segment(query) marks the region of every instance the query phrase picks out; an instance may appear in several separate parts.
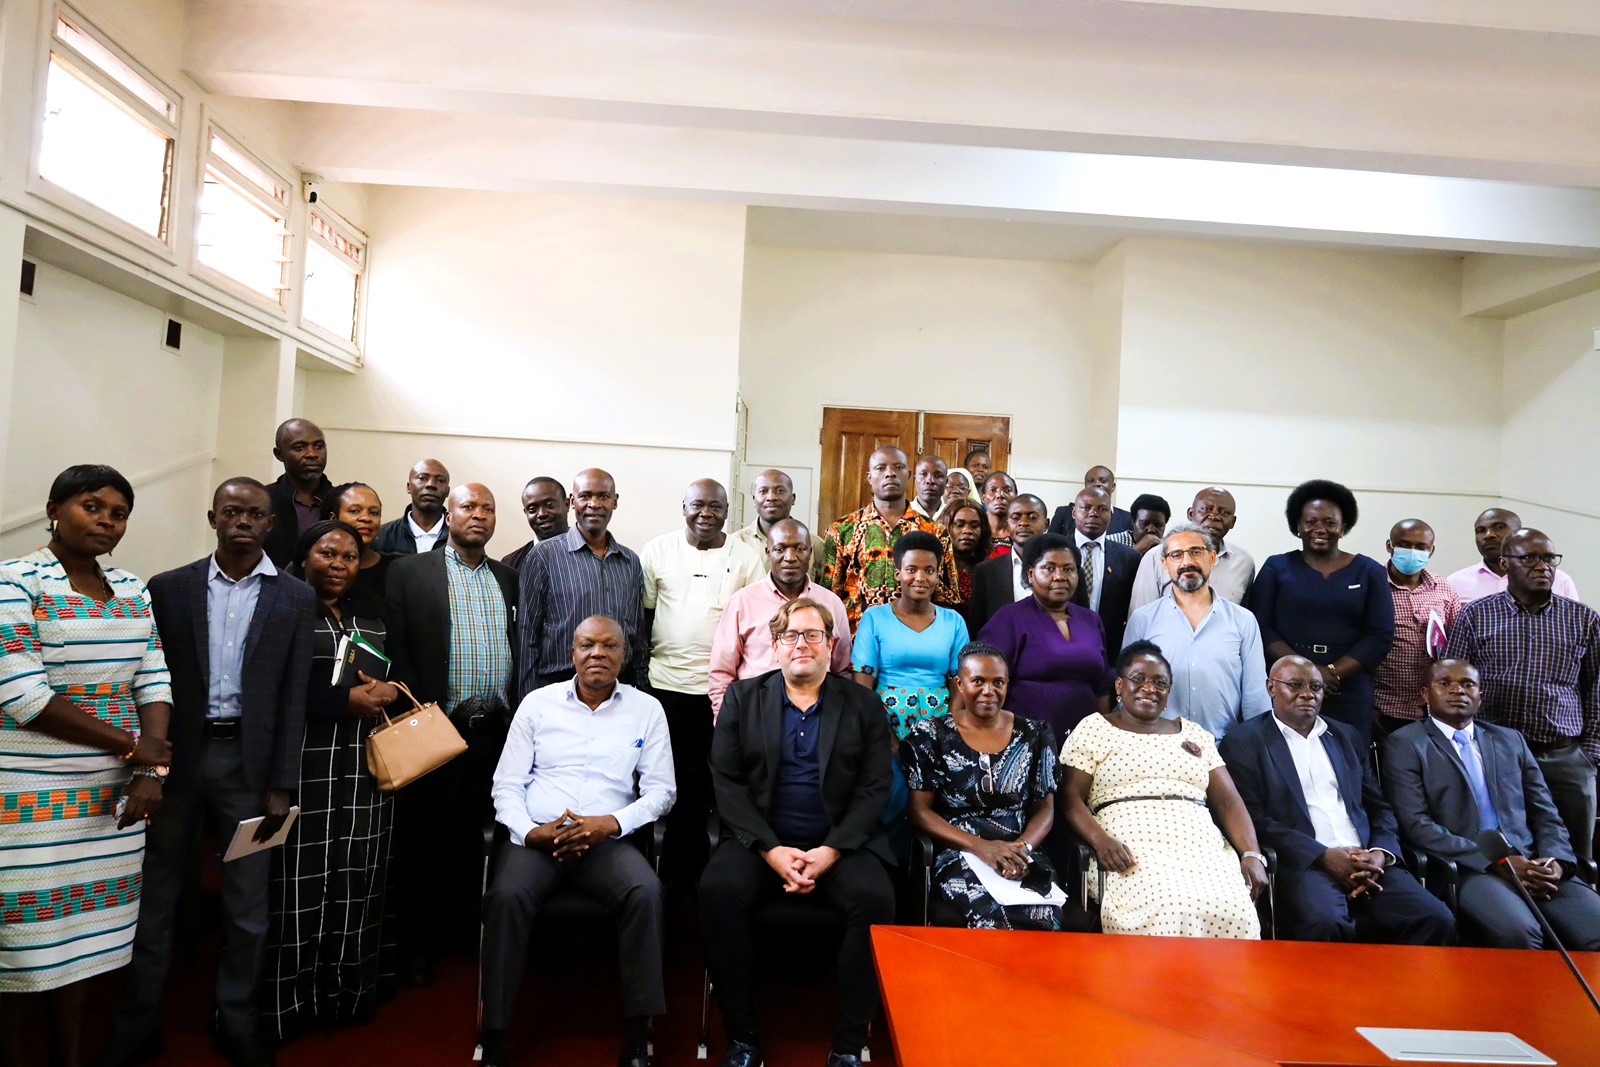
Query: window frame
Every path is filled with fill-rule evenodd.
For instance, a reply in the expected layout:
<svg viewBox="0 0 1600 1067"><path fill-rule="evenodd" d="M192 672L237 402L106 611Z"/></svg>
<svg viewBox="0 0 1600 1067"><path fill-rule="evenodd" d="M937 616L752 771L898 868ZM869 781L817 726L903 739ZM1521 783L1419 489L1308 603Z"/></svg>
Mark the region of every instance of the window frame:
<svg viewBox="0 0 1600 1067"><path fill-rule="evenodd" d="M370 268L370 237L318 198L318 204L308 206L306 214L305 241L307 248L314 242L335 256L348 261L350 257L317 233L316 220L320 221L342 239L357 247L360 255L356 277L356 289L349 337L340 337L325 326L307 318L304 311L304 301L307 290L306 273L309 266L309 254L303 251L300 257L300 274L298 322L301 329L317 337L342 346L360 355L368 272Z"/></svg>
<svg viewBox="0 0 1600 1067"><path fill-rule="evenodd" d="M292 179L214 117L207 115L203 118L197 152L192 217L193 243L190 266L192 275L242 298L286 321L289 316L291 296L300 289L293 282L293 270L300 258L296 256L296 234L294 226L295 192L299 187L298 175ZM278 212L282 220L284 252L277 298L273 299L248 284L203 261L200 235L208 173L215 165L222 179L239 195L254 202L265 211ZM225 159L213 156L212 139L217 138L276 183L283 191L282 199L272 199L247 175Z"/></svg>
<svg viewBox="0 0 1600 1067"><path fill-rule="evenodd" d="M134 243L176 265L175 239L179 228L176 216L180 201L178 180L187 100L185 95L136 59L96 25L66 3L43 4L35 73L31 142L25 187L27 192L58 207L85 222ZM41 174L50 72L58 57L63 66L116 106L169 140L163 180L162 233L154 235ZM56 32L59 23L64 21L97 44L168 100L174 114L164 116Z"/></svg>

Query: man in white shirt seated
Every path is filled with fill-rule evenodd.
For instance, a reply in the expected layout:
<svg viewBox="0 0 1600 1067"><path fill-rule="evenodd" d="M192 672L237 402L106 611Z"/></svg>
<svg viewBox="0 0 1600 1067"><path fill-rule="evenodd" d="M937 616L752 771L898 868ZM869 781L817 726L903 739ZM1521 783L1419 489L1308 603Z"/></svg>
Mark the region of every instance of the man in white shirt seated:
<svg viewBox="0 0 1600 1067"><path fill-rule="evenodd" d="M574 679L533 690L523 699L515 715L492 785L497 821L509 831L510 843L501 848L484 904L485 925L482 957L483 1067L506 1067L505 1039L527 958L530 929L543 901L563 885L573 887L605 904L616 918L627 1038L618 1062L621 1067L648 1067L648 1018L665 1011L662 965L664 908L660 883L643 854L622 839L662 817L674 804L676 786L667 723L661 704L652 696L616 680L629 651L623 628L607 616L590 616L577 627L573 641Z"/></svg>

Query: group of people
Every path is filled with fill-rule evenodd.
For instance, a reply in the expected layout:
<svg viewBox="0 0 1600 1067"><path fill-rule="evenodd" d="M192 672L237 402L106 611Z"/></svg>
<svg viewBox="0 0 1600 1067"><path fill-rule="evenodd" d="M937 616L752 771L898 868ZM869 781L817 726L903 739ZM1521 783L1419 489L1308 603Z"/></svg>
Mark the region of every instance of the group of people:
<svg viewBox="0 0 1600 1067"><path fill-rule="evenodd" d="M1285 520L1300 547L1261 564L1232 540L1236 501L1225 488L1204 487L1183 516L1151 494L1117 509L1112 471L1093 467L1072 502L1054 511L975 451L957 468L885 446L868 460L869 503L816 534L795 516L793 481L776 469L754 479L752 522L729 532L727 489L707 478L687 486L680 524L633 551L608 531L620 494L605 470L529 480L520 498L532 539L494 560L495 496L425 458L409 472L405 513L388 521L376 488L329 480L323 431L297 418L277 429L278 480L229 477L208 512L216 550L148 582L103 563L125 533L134 489L110 466L69 467L51 487L48 545L0 567L0 850L19 861L0 868L0 1047L18 1063L31 1020L50 1018L59 1061L79 1062L85 978L124 967L105 1065L154 1057L178 906L202 821L266 841L294 817L285 845L224 861L215 1026L219 1050L233 1064L272 1063L274 1045L312 1027L366 1018L397 983L427 984L442 954L481 946L483 1063L502 1064L534 921L552 893L569 886L603 902L618 923L627 1067L650 1063L649 1019L665 1010L661 952L670 895L695 892L705 955L727 1030L726 1067L762 1063L750 919L763 900L802 897L843 917L830 1067L857 1064L879 1004L868 931L892 920L911 833L931 842L930 920L976 927L1257 938L1270 850L1280 937L1537 947L1544 938L1510 884L1520 880L1569 944L1600 949L1600 899L1577 875L1592 858L1600 735L1600 616L1579 601L1550 538L1500 508L1477 520L1481 565L1441 578L1428 570L1435 532L1418 518L1394 523L1383 563L1339 547L1358 517L1355 495L1334 481L1308 481L1289 494ZM437 704L466 741L466 753L394 793L379 790L363 755L369 732L413 704ZM1407 871L1407 852L1454 861L1461 874L1455 915ZM1059 888L1079 844L1088 849L1093 918ZM358 641L388 668L350 678L338 653ZM667 834L660 877L633 841L663 819ZM480 892L484 825L501 827L487 891ZM1499 864L1476 841L1492 829L1517 853Z"/></svg>

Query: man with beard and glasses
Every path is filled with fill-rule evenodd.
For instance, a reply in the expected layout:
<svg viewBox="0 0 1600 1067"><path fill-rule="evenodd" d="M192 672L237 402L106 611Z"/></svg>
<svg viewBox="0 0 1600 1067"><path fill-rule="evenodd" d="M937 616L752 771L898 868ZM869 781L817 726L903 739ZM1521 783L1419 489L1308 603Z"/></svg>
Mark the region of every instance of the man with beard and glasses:
<svg viewBox="0 0 1600 1067"><path fill-rule="evenodd" d="M1216 563L1210 572L1209 585L1219 597L1243 606L1256 573L1256 564L1249 552L1227 539L1237 522L1234 496L1224 488L1213 486L1197 491L1187 515L1188 521L1202 527L1209 533L1218 552ZM1172 581L1158 552L1145 552L1135 579L1130 602L1130 611L1134 611L1166 595Z"/></svg>
<svg viewBox="0 0 1600 1067"><path fill-rule="evenodd" d="M382 525L371 547L381 554L410 554L443 549L447 540L443 515L444 501L450 490L450 476L445 467L436 459L423 459L412 468L405 486L412 502L403 515Z"/></svg>
<svg viewBox="0 0 1600 1067"><path fill-rule="evenodd" d="M790 518L797 499L792 479L784 471L769 468L757 475L750 493L757 517L752 522L729 535L732 540L742 542L752 548L770 570L771 562L768 546L772 528L776 523ZM809 572L811 580L821 582L823 578L824 546L821 538L808 533L812 550L810 556Z"/></svg>
<svg viewBox="0 0 1600 1067"><path fill-rule="evenodd" d="M527 483L521 494L522 509L534 538L503 557L502 562L520 571L522 561L534 545L566 533L569 528L567 491L559 481L549 476L537 476Z"/></svg>
<svg viewBox="0 0 1600 1067"><path fill-rule="evenodd" d="M1166 716L1192 719L1221 741L1231 727L1271 709L1262 639L1257 621L1249 611L1217 594L1208 584L1217 560L1216 546L1209 531L1196 523L1174 524L1156 550L1171 580L1168 595L1135 611L1127 622L1123 648L1142 640L1155 642L1171 663L1173 680Z"/></svg>
<svg viewBox="0 0 1600 1067"><path fill-rule="evenodd" d="M1510 535L1523 527L1522 519L1514 512L1500 508L1490 508L1480 514L1474 522L1475 545L1483 561L1453 572L1446 579L1459 595L1463 605L1507 590L1509 564L1502 554L1503 543ZM1580 599L1575 583L1564 571L1556 570L1551 590L1554 594L1575 601Z"/></svg>

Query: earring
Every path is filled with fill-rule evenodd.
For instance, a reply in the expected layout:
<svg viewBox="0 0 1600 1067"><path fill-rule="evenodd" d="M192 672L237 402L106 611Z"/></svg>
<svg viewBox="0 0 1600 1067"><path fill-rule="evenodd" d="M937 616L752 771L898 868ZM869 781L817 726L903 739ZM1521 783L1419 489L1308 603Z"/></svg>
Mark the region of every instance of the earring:
<svg viewBox="0 0 1600 1067"><path fill-rule="evenodd" d="M47 526L47 530L52 540L56 539L58 532L58 521L53 519L48 521Z"/></svg>

